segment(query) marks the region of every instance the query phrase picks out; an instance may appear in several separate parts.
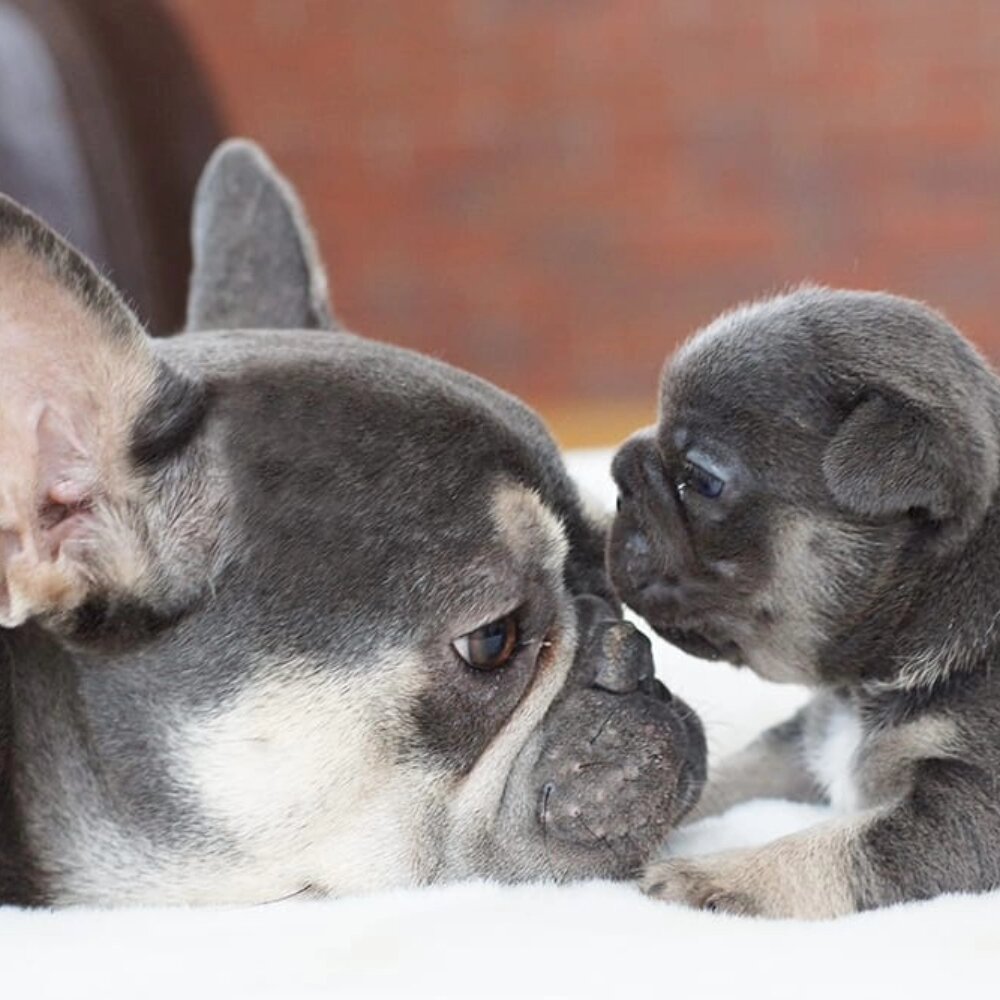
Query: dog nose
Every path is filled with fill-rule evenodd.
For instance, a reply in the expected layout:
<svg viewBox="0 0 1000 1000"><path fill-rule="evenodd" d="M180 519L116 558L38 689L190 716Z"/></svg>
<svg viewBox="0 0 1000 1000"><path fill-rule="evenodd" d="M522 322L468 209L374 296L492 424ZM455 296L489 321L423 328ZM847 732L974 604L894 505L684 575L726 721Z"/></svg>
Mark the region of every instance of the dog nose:
<svg viewBox="0 0 1000 1000"><path fill-rule="evenodd" d="M642 458L652 446L651 434L641 432L621 446L613 458L611 472L618 489L620 497L624 500L629 500L642 486Z"/></svg>
<svg viewBox="0 0 1000 1000"><path fill-rule="evenodd" d="M652 693L655 685L652 649L649 639L630 623L622 620L600 624L601 633L597 637L597 667L593 683L595 687L616 694L628 694L638 691ZM666 688L661 692L657 689L655 693L662 698Z"/></svg>

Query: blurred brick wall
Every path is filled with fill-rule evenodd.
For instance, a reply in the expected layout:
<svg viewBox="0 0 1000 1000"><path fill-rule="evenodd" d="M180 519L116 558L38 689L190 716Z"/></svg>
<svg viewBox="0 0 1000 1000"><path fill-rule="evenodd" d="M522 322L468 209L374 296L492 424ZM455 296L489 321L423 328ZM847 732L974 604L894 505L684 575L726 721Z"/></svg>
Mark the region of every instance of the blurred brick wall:
<svg viewBox="0 0 1000 1000"><path fill-rule="evenodd" d="M650 411L659 366L672 345L731 302L808 278L841 285L891 288L938 304L989 351L1000 344L1000 26L1000 3L926 0L418 0L170 0L214 80L231 130L260 139L303 192L329 263L336 307L352 329L435 353L508 386L571 427L570 440L595 431L611 440Z"/></svg>

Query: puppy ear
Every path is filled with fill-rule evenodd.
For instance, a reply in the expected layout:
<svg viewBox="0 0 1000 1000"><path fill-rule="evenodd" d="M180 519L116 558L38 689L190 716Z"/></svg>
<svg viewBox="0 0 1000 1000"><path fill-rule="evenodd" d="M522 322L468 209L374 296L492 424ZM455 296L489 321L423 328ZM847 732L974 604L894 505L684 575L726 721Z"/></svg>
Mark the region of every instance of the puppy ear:
<svg viewBox="0 0 1000 1000"><path fill-rule="evenodd" d="M822 464L826 484L839 505L861 516L875 518L913 513L940 524L948 536L965 535L983 515L998 484L997 442L982 428L959 413L931 407L890 393L875 390L853 408L826 449Z"/></svg>
<svg viewBox="0 0 1000 1000"><path fill-rule="evenodd" d="M225 142L214 153L202 175L196 192L192 228L194 266L190 285L186 330L253 328L294 329L339 329L330 309L327 281L311 229L295 192L257 145L240 139Z"/></svg>
<svg viewBox="0 0 1000 1000"><path fill-rule="evenodd" d="M152 393L158 369L148 340L138 321L108 283L82 257L27 211L0 195L0 454L0 627L14 627L37 613L70 609L81 602L94 579L109 574L120 579L138 571L132 554L115 541L117 512L134 499L129 454L131 427Z"/></svg>

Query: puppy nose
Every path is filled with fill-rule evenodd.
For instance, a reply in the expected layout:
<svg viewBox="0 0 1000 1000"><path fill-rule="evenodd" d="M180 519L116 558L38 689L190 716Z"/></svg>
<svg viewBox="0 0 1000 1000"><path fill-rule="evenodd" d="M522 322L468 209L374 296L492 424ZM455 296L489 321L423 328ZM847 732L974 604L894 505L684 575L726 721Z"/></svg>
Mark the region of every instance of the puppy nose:
<svg viewBox="0 0 1000 1000"><path fill-rule="evenodd" d="M597 668L593 683L595 687L616 694L629 694L639 690L648 691L654 680L654 666L650 641L629 622L616 621L601 624L601 634L597 637Z"/></svg>
<svg viewBox="0 0 1000 1000"><path fill-rule="evenodd" d="M612 461L611 473L623 500L631 499L634 493L642 487L642 459L652 445L647 435L639 434L621 446Z"/></svg>

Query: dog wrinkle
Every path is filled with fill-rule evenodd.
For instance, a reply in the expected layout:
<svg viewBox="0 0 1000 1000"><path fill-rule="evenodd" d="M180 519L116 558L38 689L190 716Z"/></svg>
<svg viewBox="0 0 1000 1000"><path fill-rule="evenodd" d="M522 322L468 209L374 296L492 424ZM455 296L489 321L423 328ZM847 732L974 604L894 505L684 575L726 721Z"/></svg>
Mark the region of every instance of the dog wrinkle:
<svg viewBox="0 0 1000 1000"><path fill-rule="evenodd" d="M938 644L900 658L897 668L891 676L886 679L867 681L864 688L872 694L926 690L932 689L958 674L971 673L981 668L984 658L1000 636L1000 611L997 611L986 625L977 629L973 636L962 630L948 635Z"/></svg>
<svg viewBox="0 0 1000 1000"><path fill-rule="evenodd" d="M455 851L458 874L474 852L482 848L484 832L488 837L498 831L508 789L527 782L541 746L538 737L541 723L565 684L574 661L578 645L575 612L570 602L563 602L553 633L557 638L541 658L536 678L508 721L490 743L460 784L449 804L454 841L450 853ZM529 808L536 809L536 803L531 802Z"/></svg>

